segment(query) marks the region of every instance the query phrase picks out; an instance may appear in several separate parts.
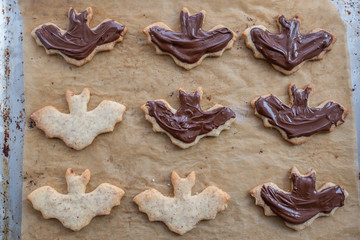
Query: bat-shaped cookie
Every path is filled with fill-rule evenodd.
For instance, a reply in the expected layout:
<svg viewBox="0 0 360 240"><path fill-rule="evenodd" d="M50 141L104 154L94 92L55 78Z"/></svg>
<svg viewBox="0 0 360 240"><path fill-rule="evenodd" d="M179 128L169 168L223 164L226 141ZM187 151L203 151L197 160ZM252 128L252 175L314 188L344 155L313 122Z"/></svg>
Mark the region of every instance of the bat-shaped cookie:
<svg viewBox="0 0 360 240"><path fill-rule="evenodd" d="M89 193L85 193L86 187L90 179L90 171L86 170L79 176L75 175L74 171L70 168L68 168L65 175L68 188L68 194L62 194L58 192L53 188L49 186L44 186L37 189L28 195L27 198L32 204L35 209L40 211L45 219L54 218L58 219L65 227L74 231L78 231L90 223L93 218L98 215L109 215L113 207L120 205L120 201L125 192L121 189L108 183L102 183L93 191Z"/></svg>
<svg viewBox="0 0 360 240"><path fill-rule="evenodd" d="M290 104L289 106L281 102L282 101L272 94L259 97L251 101L251 105L255 110L255 115L262 119L265 127L276 128L281 134L284 139L293 144L300 144L310 140L311 136L319 132L331 132L337 126L343 123L348 111L344 106L331 100L324 101L317 107L308 107L308 101L313 89L312 85L308 84L304 90L298 90L294 84L290 84L288 90L290 98Z"/></svg>
<svg viewBox="0 0 360 240"><path fill-rule="evenodd" d="M291 171L291 191L287 192L281 189L275 184L271 182L260 185L250 190L250 194L255 198L256 204L264 208L264 212L266 216L278 216L282 218L287 226L295 230L301 230L307 227L317 218L323 216L329 216L333 215L337 208L343 206L348 193L338 185L329 182L325 184L318 190L316 190L316 173L314 169L305 175L301 175L297 168L293 167Z"/></svg>
<svg viewBox="0 0 360 240"><path fill-rule="evenodd" d="M174 197L167 197L165 196L155 189L147 190L135 196L133 200L139 207L139 211L146 213L150 221L161 221L165 223L170 230L179 234L182 235L194 228L197 223L202 220L207 220L214 219L219 211L225 210L230 197L227 193L216 187L210 186L197 195L191 196L191 190L195 183L195 172L191 172L186 178L180 178L178 174L173 171L171 177L172 184L174 189Z"/></svg>
<svg viewBox="0 0 360 240"><path fill-rule="evenodd" d="M154 132L162 132L168 135L174 144L184 149L193 146L202 138L208 136L218 136L222 130L229 129L232 122L235 121L236 115L230 108L217 104L205 111L202 110L200 106L200 100L203 93L200 86L194 94L188 94L180 88L178 92L179 93L180 107L178 110L173 109L168 102L162 99L153 101L149 101L141 107L145 114L146 120L152 123Z"/></svg>
<svg viewBox="0 0 360 240"><path fill-rule="evenodd" d="M280 33L270 33L263 25L248 27L242 34L245 39L247 47L253 50L255 58L264 59L272 64L275 69L286 75L289 75L299 70L304 63L309 60L321 60L327 51L330 51L336 41L335 35L319 28L315 29L307 34L301 34L299 31L299 27L301 22L299 16L295 16L293 20L286 20L282 14L277 17L277 23L280 29Z"/></svg>
<svg viewBox="0 0 360 240"><path fill-rule="evenodd" d="M201 64L204 59L209 56L221 56L226 49L231 49L236 38L236 34L231 30L222 25L218 25L208 31L204 31L202 28L205 18L206 13L204 10L194 15L190 14L188 9L184 7L180 14L181 33L175 32L168 27L165 23L159 22L152 24L143 29L143 32L147 37L150 44L154 45L157 54L163 54L171 56L177 65L189 70Z"/></svg>
<svg viewBox="0 0 360 240"><path fill-rule="evenodd" d="M85 11L79 14L74 8L69 8L68 15L70 23L67 31L64 30L52 23L43 24L35 28L31 33L38 45L43 46L45 49L47 54L59 54L68 62L77 66L80 66L90 61L97 52L111 50L117 42L122 42L124 34L128 31L126 27L115 21L108 19L105 20L97 26L91 29L89 25L92 18L92 8L88 7Z"/></svg>
<svg viewBox="0 0 360 240"><path fill-rule="evenodd" d="M66 99L68 103L70 112L69 114L62 113L52 106L46 106L35 112L31 115L31 119L35 121L37 127L45 132L46 136L50 138L59 138L63 140L67 146L77 150L81 150L91 144L95 137L100 134L113 131L115 124L122 121L122 116L126 109L124 105L112 101L104 100L94 109L90 111L87 111L87 104L90 98L90 90L86 87L80 95L76 95L70 90L66 91Z"/></svg>

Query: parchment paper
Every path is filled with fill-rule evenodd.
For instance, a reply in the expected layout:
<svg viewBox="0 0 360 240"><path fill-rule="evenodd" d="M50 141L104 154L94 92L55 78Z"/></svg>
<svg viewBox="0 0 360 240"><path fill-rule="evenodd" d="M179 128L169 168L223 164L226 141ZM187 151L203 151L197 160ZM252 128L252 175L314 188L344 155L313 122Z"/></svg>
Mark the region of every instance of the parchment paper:
<svg viewBox="0 0 360 240"><path fill-rule="evenodd" d="M359 215L355 129L349 70L350 66L345 34L346 28L335 8L328 0L284 1L141 1L34 1L20 1L24 22L24 70L27 126L25 135L22 239L234 239L354 239L359 237ZM150 46L141 31L145 26L160 20L177 31L180 27L179 12L185 5L193 15L203 9L207 12L204 29L208 30L217 24L223 24L239 34L247 27L254 24L262 24L272 31L278 31L274 18L280 13L291 19L298 12L302 17L301 32L306 33L318 26L337 35L337 41L332 51L325 55L324 60L306 63L297 73L287 77L276 71L265 61L255 59L251 50L247 49L242 38L237 40L232 50L225 52L221 58L206 58L200 66L188 71L176 66L170 57L156 55L154 47ZM343 207L337 210L334 216L318 218L309 228L299 232L287 228L279 217L266 217L248 193L249 189L259 184L271 181L286 189L290 189L289 170L296 165L304 174L311 168L317 169L317 187L329 181L343 186L350 194ZM278 96L284 101L288 102L287 87L293 81L300 89L310 82L314 85L314 93L310 100L312 106L316 106L324 100L331 99L341 103L351 110L345 122L331 133L315 135L311 141L299 146L293 146L282 139L277 131L265 128L261 120L254 115L248 102L257 96L272 93ZM217 186L232 195L227 210L219 213L215 220L203 221L192 231L181 237L173 233L161 222L149 222L147 216L139 211L131 199L142 191L153 187L165 194L171 195L170 174L174 169L183 177L191 171L196 171L197 181L192 193L201 192L208 184ZM167 136L153 132L151 124L146 121L140 107L148 100L163 98L178 107L177 90L180 86L189 92L194 90L201 85L204 91L202 105L204 109L218 103L231 107L237 113L237 120L228 131L223 131L219 137L206 138L190 149L182 150L172 144ZM92 175L87 191L91 191L101 183L106 182L119 186L126 192L120 206L113 209L110 216L95 217L90 224L79 232L73 232L63 227L59 221L43 219L40 212L34 210L25 197L39 186L50 185L65 194L66 188L64 173L69 166L79 174L87 168L91 170ZM60 140L46 138L43 132L31 126L29 119L31 113L49 104L63 111L68 112L64 94L67 89L80 93L84 87L89 87L92 94L88 109L92 109L105 99L117 101L127 106L123 122L116 126L114 132L98 136L92 145L81 151L71 150ZM91 26L95 26L108 17L128 26L128 31L123 42L116 45L113 51L97 54L91 62L79 68L66 63L61 56L48 56L30 35L31 30L40 24L51 22L65 29L68 25L67 11L71 5L81 12L90 5L94 12Z"/></svg>

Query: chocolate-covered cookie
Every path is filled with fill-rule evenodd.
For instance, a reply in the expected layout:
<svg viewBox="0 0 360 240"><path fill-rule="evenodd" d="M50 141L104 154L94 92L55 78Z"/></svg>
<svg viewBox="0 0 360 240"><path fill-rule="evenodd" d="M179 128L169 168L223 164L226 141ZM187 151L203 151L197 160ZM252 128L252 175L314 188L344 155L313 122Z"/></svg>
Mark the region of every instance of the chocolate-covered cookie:
<svg viewBox="0 0 360 240"><path fill-rule="evenodd" d="M180 14L181 32L175 32L168 27L165 23L159 22L152 24L143 29L143 33L148 37L148 42L155 46L157 54L163 54L171 56L177 65L189 70L201 64L202 61L208 56L221 56L226 49L231 49L237 36L233 31L228 28L221 25L218 25L208 31L204 31L202 28L205 18L206 13L204 10L192 16L187 8L183 8Z"/></svg>
<svg viewBox="0 0 360 240"><path fill-rule="evenodd" d="M318 27L307 34L300 34L299 27L301 22L299 16L295 16L293 20L288 20L282 15L277 16L277 23L280 29L280 33L272 33L265 27L261 25L249 27L242 34L245 39L247 47L253 50L255 58L264 59L270 63L277 70L286 75L290 75L299 70L304 63L309 60L321 60L327 51L331 50L336 40L336 36Z"/></svg>

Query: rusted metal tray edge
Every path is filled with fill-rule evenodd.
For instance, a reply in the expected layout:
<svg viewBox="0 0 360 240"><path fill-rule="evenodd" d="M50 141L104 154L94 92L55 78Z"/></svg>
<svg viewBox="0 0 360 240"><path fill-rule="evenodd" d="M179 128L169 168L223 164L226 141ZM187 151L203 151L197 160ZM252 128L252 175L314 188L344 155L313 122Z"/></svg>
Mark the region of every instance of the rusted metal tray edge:
<svg viewBox="0 0 360 240"><path fill-rule="evenodd" d="M23 64L22 61L22 28L23 30L22 19L18 6L17 1L10 1L2 0L0 3L1 7L0 12L0 81L0 144L0 227L0 239L20 239L21 225L22 170L23 148L24 110Z"/></svg>

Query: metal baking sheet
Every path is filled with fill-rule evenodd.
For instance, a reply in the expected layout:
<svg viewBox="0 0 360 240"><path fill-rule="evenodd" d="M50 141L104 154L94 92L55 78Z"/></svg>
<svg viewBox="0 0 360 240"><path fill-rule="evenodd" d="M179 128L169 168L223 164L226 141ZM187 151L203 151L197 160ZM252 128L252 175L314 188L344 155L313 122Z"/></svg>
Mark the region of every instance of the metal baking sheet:
<svg viewBox="0 0 360 240"><path fill-rule="evenodd" d="M0 145L0 235L1 239L20 239L21 227L21 215L22 173L23 140L24 118L24 98L23 77L22 54L22 18L18 6L17 1L1 0L0 23L1 34L0 35ZM357 129L360 129L360 30L360 2L356 0L336 0L332 3L337 7L342 18L347 23L347 34L351 66L352 84L352 88ZM360 141L358 141L358 149L360 149ZM360 131L357 131L359 140L360 135Z"/></svg>
<svg viewBox="0 0 360 240"><path fill-rule="evenodd" d="M22 20L19 9L15 1L1 1L0 22L0 28L1 30L0 39L0 113L1 117L0 122L0 143L1 147L0 160L0 233L2 239L20 239L21 221L21 205L22 183L23 130L24 126L24 97L23 78L22 55Z"/></svg>

